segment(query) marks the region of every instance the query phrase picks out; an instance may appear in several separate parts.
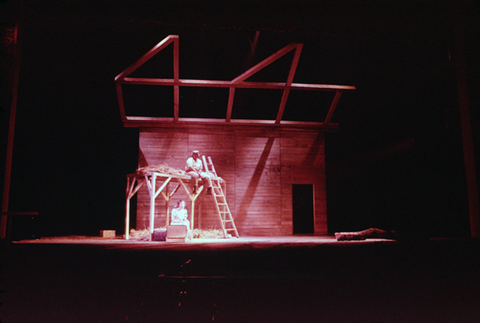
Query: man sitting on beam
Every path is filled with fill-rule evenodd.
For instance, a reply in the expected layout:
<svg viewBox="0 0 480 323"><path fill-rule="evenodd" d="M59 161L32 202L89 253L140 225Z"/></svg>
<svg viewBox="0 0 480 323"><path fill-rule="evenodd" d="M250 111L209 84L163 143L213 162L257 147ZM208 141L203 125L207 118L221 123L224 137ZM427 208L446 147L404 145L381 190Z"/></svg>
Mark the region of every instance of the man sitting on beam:
<svg viewBox="0 0 480 323"><path fill-rule="evenodd" d="M207 194L212 195L212 182L209 173L203 171L203 164L199 156L199 150L194 150L191 157L188 158L186 162L186 167L185 169L188 175L190 175L194 183L193 190L193 194L197 194L196 193L198 186L198 179L200 178L207 183Z"/></svg>

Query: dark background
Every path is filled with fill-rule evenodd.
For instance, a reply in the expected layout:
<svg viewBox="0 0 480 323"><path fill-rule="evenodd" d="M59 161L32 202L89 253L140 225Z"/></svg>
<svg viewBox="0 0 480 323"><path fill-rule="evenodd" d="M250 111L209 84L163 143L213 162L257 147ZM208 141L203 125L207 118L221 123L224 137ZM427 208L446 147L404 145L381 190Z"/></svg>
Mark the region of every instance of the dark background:
<svg viewBox="0 0 480 323"><path fill-rule="evenodd" d="M126 174L135 172L138 155L138 129L122 127L113 78L169 34L180 35L180 78L229 80L294 40L304 45L294 82L354 85L358 90L343 94L332 121L340 124L339 133L327 133L326 143L328 211L329 231L361 230L370 227L416 229L430 236L468 237L470 233L456 77L455 59L459 49L453 43L462 36L468 76L471 117L478 161L479 113L478 87L479 83L479 1L132 1L44 1L26 0L18 2L1 0L2 41L8 26L21 21L21 66L9 211L39 211L38 235L98 234L99 230L114 229L123 234ZM171 89L132 86L125 89L127 114L169 116L173 114ZM224 117L228 92L211 89L185 89L181 88L180 117ZM276 91L237 91L233 118L274 119L281 96ZM291 91L284 119L321 121L328 108L329 93ZM6 151L6 144L13 60L12 46L3 40L0 59L2 71L1 98L2 151ZM131 76L172 77L172 50L165 50ZM253 79L267 81L285 81L291 57L287 55ZM454 32L454 21L461 22L463 34ZM254 52L252 45L257 31L261 31ZM453 14L459 3L459 16Z"/></svg>

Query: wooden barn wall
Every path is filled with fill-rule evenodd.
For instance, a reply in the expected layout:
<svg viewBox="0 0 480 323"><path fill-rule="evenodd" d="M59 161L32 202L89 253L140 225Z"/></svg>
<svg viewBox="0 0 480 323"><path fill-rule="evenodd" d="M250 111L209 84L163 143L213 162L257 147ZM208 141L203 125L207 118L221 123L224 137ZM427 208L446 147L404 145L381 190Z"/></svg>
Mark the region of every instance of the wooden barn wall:
<svg viewBox="0 0 480 323"><path fill-rule="evenodd" d="M324 134L320 132L306 132L302 131L232 127L204 126L206 127L141 128L139 139L139 167L150 165L166 164L171 167L184 169L186 160L194 149L200 150L200 155L211 156L218 175L226 181L226 196L240 235L288 235L293 233L292 206L292 184L314 184L314 222L315 234L327 234L327 227ZM195 201L195 227L207 229L220 227L212 197L206 196ZM137 194L137 230L149 227L149 197L148 190L142 187ZM160 195L156 201L155 227L166 226L166 202ZM187 203L188 214L191 215L191 203L181 188L170 203L170 211L178 199L184 199ZM172 183L170 190L174 188Z"/></svg>

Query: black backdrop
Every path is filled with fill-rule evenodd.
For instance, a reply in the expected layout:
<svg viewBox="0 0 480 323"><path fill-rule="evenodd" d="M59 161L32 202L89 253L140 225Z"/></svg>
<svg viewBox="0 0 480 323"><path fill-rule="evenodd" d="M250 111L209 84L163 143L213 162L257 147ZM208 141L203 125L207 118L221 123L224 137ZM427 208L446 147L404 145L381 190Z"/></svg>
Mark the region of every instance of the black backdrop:
<svg viewBox="0 0 480 323"><path fill-rule="evenodd" d="M432 236L462 237L470 235L456 79L454 39L459 36L452 31L453 10L449 1L343 1L227 1L43 1L25 0L19 8L9 1L2 1L4 27L21 15L21 68L9 211L40 211L39 235L95 234L104 229L114 229L123 234L125 175L134 171L137 165L138 130L122 127L113 78L170 33L180 35L180 78L229 80L292 41L302 42L304 46L294 82L355 85L357 90L343 95L332 120L340 124L340 132L327 134L326 148L329 231L359 230L374 226L384 228L403 227L422 230ZM478 88L478 4L466 0L461 11L466 60L469 76L471 114L475 141L478 145L478 95L473 89ZM224 92L194 89L182 91L180 116L221 117L226 108ZM171 95L135 87L126 91L128 113L149 115L171 114ZM238 95L233 117L268 118L279 105L267 93ZM318 107L323 98L306 92L293 93L287 104L286 117L299 120L320 119L325 111ZM171 52L165 51L136 73L143 76L171 77ZM286 76L286 64L281 62L258 75L267 81L283 81ZM2 124L6 130L10 100L8 89L10 78L4 77L2 95ZM7 45L2 44L2 67L7 77L13 61ZM6 131L2 131L2 152L6 144ZM253 48L253 40L259 30L258 44Z"/></svg>

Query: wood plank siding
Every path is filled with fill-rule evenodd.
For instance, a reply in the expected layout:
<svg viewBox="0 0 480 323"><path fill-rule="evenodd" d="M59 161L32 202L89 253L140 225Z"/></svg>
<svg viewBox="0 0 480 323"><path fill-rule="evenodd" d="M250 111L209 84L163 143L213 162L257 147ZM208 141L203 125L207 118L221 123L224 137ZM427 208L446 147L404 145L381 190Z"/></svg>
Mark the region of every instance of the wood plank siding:
<svg viewBox="0 0 480 323"><path fill-rule="evenodd" d="M253 236L288 235L293 233L292 209L292 184L312 184L314 188L314 234L327 234L326 182L325 171L324 132L310 130L302 131L287 129L206 125L191 127L176 126L148 128L140 128L139 145L139 167L150 165L166 164L171 167L184 169L186 160L193 150L200 150L200 155L211 156L218 175L226 181L226 196L240 235ZM220 225L211 196L203 195L195 203L195 226L203 229L220 228ZM141 188L137 194L137 230L147 228L149 224L149 194L147 188ZM166 202L160 195L156 201L155 227L166 226ZM170 211L178 199L185 199L190 217L191 213L190 201L183 190L179 190L170 203ZM170 184L170 191L174 190L174 185Z"/></svg>

